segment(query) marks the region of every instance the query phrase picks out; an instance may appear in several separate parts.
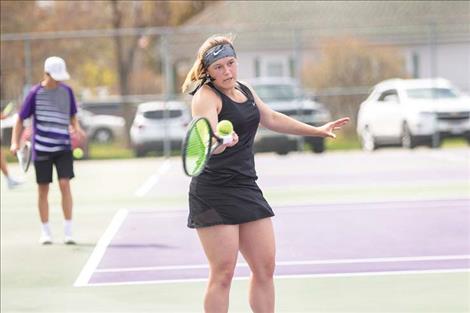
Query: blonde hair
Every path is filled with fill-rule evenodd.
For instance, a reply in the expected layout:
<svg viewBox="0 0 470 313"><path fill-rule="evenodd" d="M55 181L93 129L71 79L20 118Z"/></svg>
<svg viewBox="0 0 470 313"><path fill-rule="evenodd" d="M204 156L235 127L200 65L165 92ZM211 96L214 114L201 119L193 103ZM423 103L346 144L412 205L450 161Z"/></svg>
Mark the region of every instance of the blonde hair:
<svg viewBox="0 0 470 313"><path fill-rule="evenodd" d="M234 36L231 34L226 35L214 35L208 38L200 47L198 51L197 57L192 67L188 73L182 86L182 92L185 93L193 90L189 90L194 84L196 82L200 82L206 78L206 68L204 67L203 60L205 53L210 49L215 46L228 43L233 45Z"/></svg>

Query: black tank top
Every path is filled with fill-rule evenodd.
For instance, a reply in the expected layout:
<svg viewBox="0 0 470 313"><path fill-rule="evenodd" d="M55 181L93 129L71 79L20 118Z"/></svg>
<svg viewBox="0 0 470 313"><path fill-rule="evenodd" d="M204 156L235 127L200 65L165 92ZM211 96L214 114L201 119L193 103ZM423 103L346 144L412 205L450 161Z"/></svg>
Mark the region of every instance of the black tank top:
<svg viewBox="0 0 470 313"><path fill-rule="evenodd" d="M211 156L204 171L196 178L196 181L211 184L224 184L245 179L257 179L254 161L253 145L254 139L260 120L260 114L250 89L244 85L238 82L237 89L241 91L248 99L244 102L240 103L234 101L220 91L211 83L206 83L222 98L222 108L218 116L218 120L228 120L232 122L235 131L239 137L239 141L235 146L226 148L222 153Z"/></svg>

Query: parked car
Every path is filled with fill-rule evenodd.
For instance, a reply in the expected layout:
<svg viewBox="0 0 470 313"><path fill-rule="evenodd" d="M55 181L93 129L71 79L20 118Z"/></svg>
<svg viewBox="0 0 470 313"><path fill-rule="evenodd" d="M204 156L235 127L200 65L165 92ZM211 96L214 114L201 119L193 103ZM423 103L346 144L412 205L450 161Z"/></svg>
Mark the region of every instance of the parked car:
<svg viewBox="0 0 470 313"><path fill-rule="evenodd" d="M134 110L135 106L135 103L130 101L125 102L120 99L107 99L105 100L94 100L96 101L89 100L83 101L79 104L80 108L87 110L87 111L97 115L109 115L118 116L122 117L123 111L123 105L130 105Z"/></svg>
<svg viewBox="0 0 470 313"><path fill-rule="evenodd" d="M95 114L83 109L79 109L78 113L78 117L81 122L86 133L90 140L100 143L109 143L119 138L123 138L125 134L125 122L124 118L118 116L99 114Z"/></svg>
<svg viewBox="0 0 470 313"><path fill-rule="evenodd" d="M164 148L164 142L168 141L170 149L180 149L182 144L183 139L186 132L186 128L191 118L187 105L183 102L177 101L171 101L167 102L161 101L156 101L152 102L139 103L133 123L130 130L130 139L136 156L140 157L151 151L163 152Z"/></svg>
<svg viewBox="0 0 470 313"><path fill-rule="evenodd" d="M393 79L384 81L376 85L372 90L369 96L361 105L358 113L357 132L361 140L363 149L370 151L386 145L400 145L407 148L413 148L421 144L438 147L444 137L465 137L470 143L470 98L461 94L448 80L441 79Z"/></svg>
<svg viewBox="0 0 470 313"><path fill-rule="evenodd" d="M311 125L317 126L322 125L330 120L331 116L329 112L324 105L313 100L306 93L302 91L298 82L292 78L278 77L270 77L266 78L259 78L247 80L254 89L260 98L273 109L279 112ZM277 133L264 128L260 127L255 138L255 151L274 151L280 154L286 154L290 151L297 149L298 141L300 137L296 136ZM312 150L316 153L320 153L325 150L324 139L319 137L304 137L304 142L309 143Z"/></svg>

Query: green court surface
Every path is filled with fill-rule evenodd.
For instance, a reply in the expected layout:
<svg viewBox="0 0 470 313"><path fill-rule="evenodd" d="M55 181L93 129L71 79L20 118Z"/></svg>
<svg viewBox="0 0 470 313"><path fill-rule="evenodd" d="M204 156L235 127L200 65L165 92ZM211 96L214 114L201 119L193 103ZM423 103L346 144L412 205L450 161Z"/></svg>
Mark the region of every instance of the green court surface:
<svg viewBox="0 0 470 313"><path fill-rule="evenodd" d="M179 157L169 159L153 158L123 160L81 161L75 163L76 178L72 182L75 205L74 210L75 233L78 244L74 246L62 245L62 219L58 186L53 184L50 192L51 224L55 243L50 246L39 246L39 220L36 207L36 188L33 169L27 173L24 184L13 190L8 190L2 178L1 193L1 312L201 312L205 282L190 282L83 287L74 287L74 283L116 212L121 209L134 210L186 210L188 179L183 174ZM357 152L331 152L321 155L292 153L285 157L268 154L257 155L256 161L260 178L259 183L274 209L284 205L344 202L391 201L399 199L455 199L470 198L470 167L469 150L447 149L440 150L418 149L413 152L391 149L372 154ZM468 269L448 272L372 273L280 278L276 278L276 312L470 312L470 273ZM250 312L247 299L248 280L243 279L232 282L230 312ZM436 171L467 171L467 177L455 178L443 176L439 179L412 180L416 167L428 167ZM403 180L395 176L377 181L375 176L370 179L357 179L368 173L385 169L392 173L400 170L407 174ZM320 176L301 174L303 168L313 169ZM21 175L17 164L10 164L11 173ZM318 179L331 172L332 180ZM174 225L175 232L187 225ZM335 175L348 172L347 176Z"/></svg>

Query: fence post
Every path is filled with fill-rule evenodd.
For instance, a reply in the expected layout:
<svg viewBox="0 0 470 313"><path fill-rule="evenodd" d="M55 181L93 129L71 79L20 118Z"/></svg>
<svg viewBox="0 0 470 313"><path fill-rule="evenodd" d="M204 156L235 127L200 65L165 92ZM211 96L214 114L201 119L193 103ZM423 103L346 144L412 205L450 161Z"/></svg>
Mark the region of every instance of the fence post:
<svg viewBox="0 0 470 313"><path fill-rule="evenodd" d="M168 38L168 34L163 34L161 37L160 54L163 64L163 70L165 79L164 92L164 101L165 105L164 116L164 132L163 153L166 158L170 157L171 153L171 145L169 133L170 131L168 123L169 114L168 107L168 103L171 99L174 93L172 63L171 57L169 49Z"/></svg>

